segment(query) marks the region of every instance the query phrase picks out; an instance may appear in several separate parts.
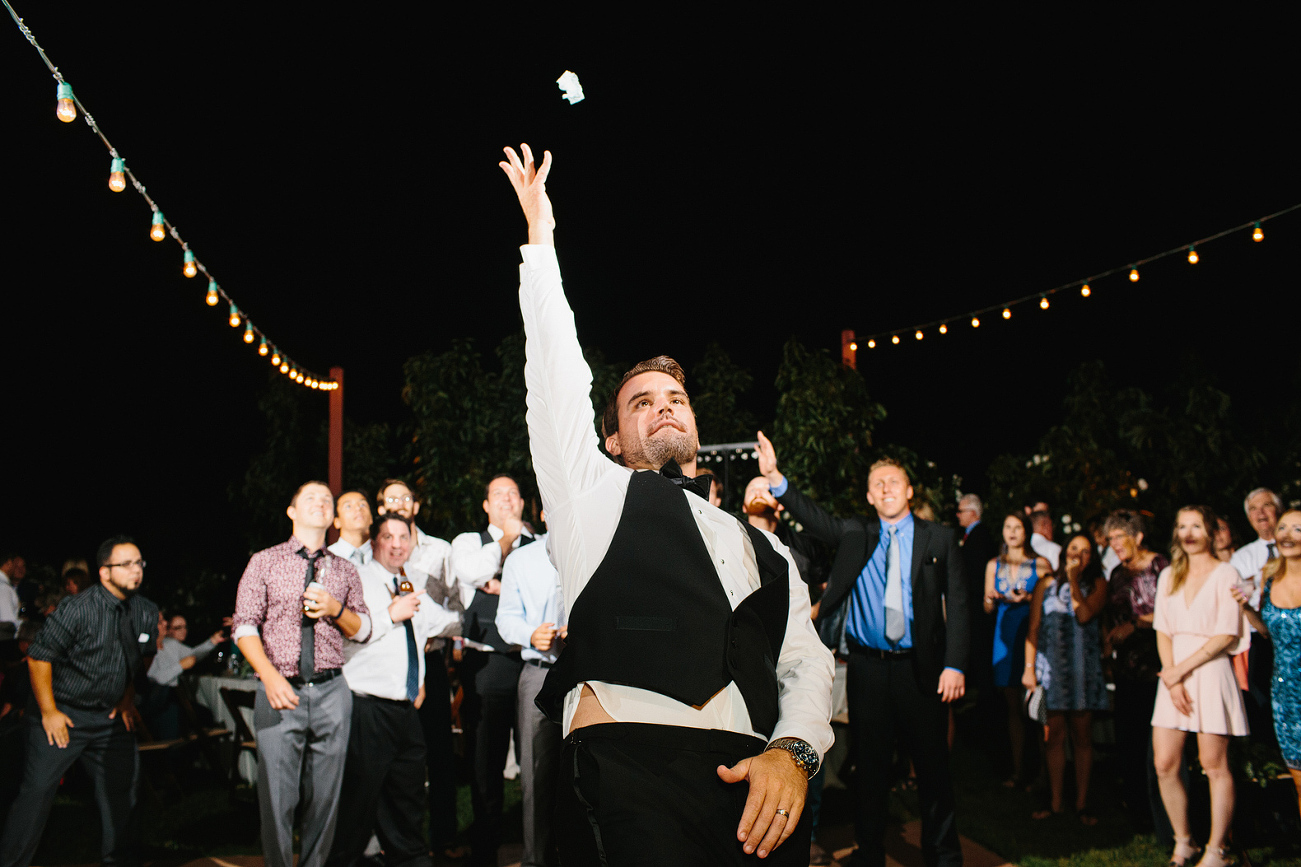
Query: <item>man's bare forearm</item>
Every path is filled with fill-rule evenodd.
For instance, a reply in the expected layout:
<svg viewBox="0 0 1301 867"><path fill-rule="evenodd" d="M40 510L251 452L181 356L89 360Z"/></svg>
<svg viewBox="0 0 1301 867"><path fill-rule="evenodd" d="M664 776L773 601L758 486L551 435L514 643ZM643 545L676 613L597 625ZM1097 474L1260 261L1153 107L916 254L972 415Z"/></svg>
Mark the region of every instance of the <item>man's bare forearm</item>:
<svg viewBox="0 0 1301 867"><path fill-rule="evenodd" d="M238 639L237 644L239 650L257 674L265 680L269 674L280 674L270 662L260 636L252 635L247 635Z"/></svg>
<svg viewBox="0 0 1301 867"><path fill-rule="evenodd" d="M29 657L28 662L32 691L42 712L49 713L56 711L56 705L52 687L52 664L46 661L33 659Z"/></svg>

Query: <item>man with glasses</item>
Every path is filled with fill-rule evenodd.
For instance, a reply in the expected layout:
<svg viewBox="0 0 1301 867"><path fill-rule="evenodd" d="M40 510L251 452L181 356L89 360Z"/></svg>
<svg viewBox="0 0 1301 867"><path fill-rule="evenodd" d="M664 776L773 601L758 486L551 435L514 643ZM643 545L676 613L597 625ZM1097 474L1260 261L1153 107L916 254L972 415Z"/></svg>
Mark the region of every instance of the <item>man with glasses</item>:
<svg viewBox="0 0 1301 867"><path fill-rule="evenodd" d="M356 566L325 550L325 536L334 519L334 496L323 482L304 483L295 493L286 512L294 529L289 541L253 554L239 584L233 625L236 644L261 680L254 711L258 759L258 793L263 851L267 867L293 867L293 823L301 792L305 794L302 815L300 867L322 867L334 836L351 716L351 693L342 675L345 638L362 644L371 636L371 621Z"/></svg>
<svg viewBox="0 0 1301 867"><path fill-rule="evenodd" d="M33 698L26 711L27 749L22 787L9 812L0 846L0 866L25 867L32 861L62 777L79 757L94 782L101 819L101 860L106 866L139 859L127 846L127 822L134 805L138 758L132 730L139 718L134 706L134 680L147 656L155 654L160 614L156 605L138 594L146 562L131 538L119 535L106 540L98 549L99 584L64 600L46 622L27 652Z"/></svg>
<svg viewBox="0 0 1301 867"><path fill-rule="evenodd" d="M336 500L335 508L336 516L333 522L334 528L339 531L339 539L329 546L328 550L335 555L352 561L359 569L371 560L370 528L373 522L367 494L363 491L353 489L340 494Z"/></svg>

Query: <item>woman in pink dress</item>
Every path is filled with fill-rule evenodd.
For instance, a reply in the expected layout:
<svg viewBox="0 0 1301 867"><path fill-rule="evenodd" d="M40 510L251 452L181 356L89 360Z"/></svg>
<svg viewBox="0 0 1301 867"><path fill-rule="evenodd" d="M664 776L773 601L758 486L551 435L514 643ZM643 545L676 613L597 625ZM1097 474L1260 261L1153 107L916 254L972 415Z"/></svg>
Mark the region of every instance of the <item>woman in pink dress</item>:
<svg viewBox="0 0 1301 867"><path fill-rule="evenodd" d="M1247 640L1242 613L1230 590L1241 579L1233 566L1216 559L1213 537L1219 520L1208 506L1187 506L1178 512L1171 548L1172 561L1158 579L1154 624L1162 667L1152 722L1154 757L1162 799L1175 834L1175 848L1170 863L1180 867L1200 852L1189 835L1186 793L1178 772L1185 738L1188 732L1197 733L1199 759L1209 781L1211 802L1211 835L1198 867L1221 867L1230 861L1224 841L1232 819L1235 789L1227 761L1228 737L1249 734L1244 707L1229 657Z"/></svg>

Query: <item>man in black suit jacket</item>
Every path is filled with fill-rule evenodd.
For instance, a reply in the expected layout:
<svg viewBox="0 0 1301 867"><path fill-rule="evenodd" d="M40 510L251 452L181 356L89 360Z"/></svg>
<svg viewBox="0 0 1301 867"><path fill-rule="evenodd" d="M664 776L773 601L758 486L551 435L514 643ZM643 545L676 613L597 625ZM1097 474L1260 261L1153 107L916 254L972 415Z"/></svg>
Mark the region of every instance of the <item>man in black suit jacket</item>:
<svg viewBox="0 0 1301 867"><path fill-rule="evenodd" d="M955 823L953 790L948 761L946 706L964 694L970 624L969 595L962 558L955 534L947 528L911 516L910 504L913 493L906 471L889 458L871 466L866 497L877 513L874 517L835 518L789 485L778 469L773 444L759 433L759 467L773 493L810 536L837 548L817 622L824 642L848 658L849 715L857 761L855 830L858 846L851 863L859 867L883 867L892 753L896 735L902 740L916 770L922 816L921 846L927 867L961 865L962 857Z"/></svg>

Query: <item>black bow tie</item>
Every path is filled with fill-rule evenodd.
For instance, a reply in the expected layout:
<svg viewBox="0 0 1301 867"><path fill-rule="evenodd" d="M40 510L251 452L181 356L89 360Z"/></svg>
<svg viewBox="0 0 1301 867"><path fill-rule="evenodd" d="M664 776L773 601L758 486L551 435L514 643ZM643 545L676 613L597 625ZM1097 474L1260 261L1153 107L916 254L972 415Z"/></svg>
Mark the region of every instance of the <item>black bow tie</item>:
<svg viewBox="0 0 1301 867"><path fill-rule="evenodd" d="M675 460L670 459L660 470L660 474L678 486L699 496L708 502L711 485L713 478L712 474L704 473L694 478L689 478L684 476L678 464Z"/></svg>

